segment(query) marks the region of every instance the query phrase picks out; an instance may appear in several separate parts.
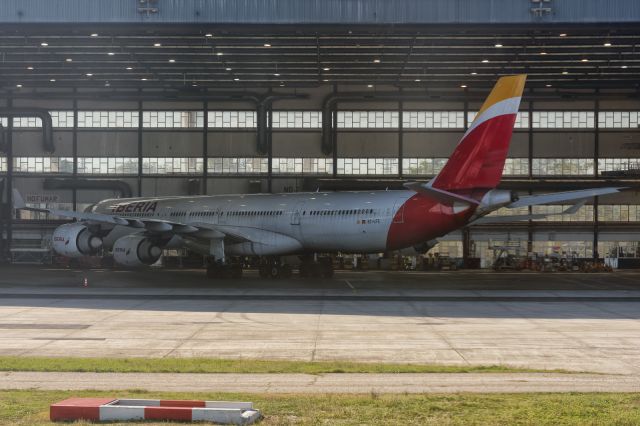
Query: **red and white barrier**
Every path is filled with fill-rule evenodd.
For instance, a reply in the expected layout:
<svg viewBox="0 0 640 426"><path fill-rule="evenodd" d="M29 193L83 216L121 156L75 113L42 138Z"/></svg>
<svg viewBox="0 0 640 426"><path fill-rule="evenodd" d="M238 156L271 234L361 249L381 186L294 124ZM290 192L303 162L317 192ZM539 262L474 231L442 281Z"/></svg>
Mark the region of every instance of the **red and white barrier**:
<svg viewBox="0 0 640 426"><path fill-rule="evenodd" d="M50 406L50 421L69 421L78 420L101 421L152 420L187 421L208 421L223 424L233 424L240 425L251 424L261 417L260 411L254 409L252 402L243 402L171 400L124 399L107 398L70 398Z"/></svg>

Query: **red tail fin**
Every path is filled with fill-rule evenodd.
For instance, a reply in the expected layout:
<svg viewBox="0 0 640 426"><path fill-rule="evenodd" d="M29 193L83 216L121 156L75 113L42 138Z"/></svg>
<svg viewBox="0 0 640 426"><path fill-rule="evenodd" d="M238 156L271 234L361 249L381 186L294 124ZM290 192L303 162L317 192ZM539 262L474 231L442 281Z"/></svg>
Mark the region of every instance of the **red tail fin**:
<svg viewBox="0 0 640 426"><path fill-rule="evenodd" d="M458 145L443 169L432 181L432 187L448 190L484 188L490 189L497 186L501 178L509 146L516 117L524 87L526 75L505 76L499 79L469 128L462 138Z"/></svg>

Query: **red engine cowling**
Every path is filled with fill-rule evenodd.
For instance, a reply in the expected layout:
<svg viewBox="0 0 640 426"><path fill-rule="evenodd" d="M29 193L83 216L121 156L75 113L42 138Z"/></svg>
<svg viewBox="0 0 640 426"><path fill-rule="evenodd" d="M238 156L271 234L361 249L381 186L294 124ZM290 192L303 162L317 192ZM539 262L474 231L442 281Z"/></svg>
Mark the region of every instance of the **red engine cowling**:
<svg viewBox="0 0 640 426"><path fill-rule="evenodd" d="M56 253L66 257L76 258L88 255L93 255L97 253L102 246L102 239L98 236L94 234L85 226L79 223L63 224L54 230L52 241L52 246Z"/></svg>
<svg viewBox="0 0 640 426"><path fill-rule="evenodd" d="M116 240L113 247L113 257L115 262L121 265L131 267L136 267L150 265L156 262L160 257L162 253L162 249L155 243L146 237L138 235L127 235Z"/></svg>

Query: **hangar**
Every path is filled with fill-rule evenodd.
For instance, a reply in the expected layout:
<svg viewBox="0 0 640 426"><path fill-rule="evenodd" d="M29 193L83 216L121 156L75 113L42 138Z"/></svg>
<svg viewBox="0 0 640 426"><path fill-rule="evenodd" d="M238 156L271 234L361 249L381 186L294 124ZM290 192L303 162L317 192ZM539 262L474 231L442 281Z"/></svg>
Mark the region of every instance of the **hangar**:
<svg viewBox="0 0 640 426"><path fill-rule="evenodd" d="M525 194L606 186L635 186L640 176L639 38L640 4L634 1L558 0L496 0L488 2L417 0L327 2L320 0L224 0L213 2L165 0L64 1L9 0L0 11L0 115L1 119L0 176L2 183L2 259L9 262L48 261L50 234L62 221L35 213L12 211L11 187L21 190L28 205L81 210L103 199L116 197L400 188L404 181L431 179L443 166L499 75L525 73L529 76L501 186ZM634 191L589 202L573 214L497 225L478 225L447 236L432 250L488 266L496 242L526 251L547 254L560 251L582 258L603 258L614 254L638 258L640 203ZM514 213L559 213L569 206L545 204Z"/></svg>

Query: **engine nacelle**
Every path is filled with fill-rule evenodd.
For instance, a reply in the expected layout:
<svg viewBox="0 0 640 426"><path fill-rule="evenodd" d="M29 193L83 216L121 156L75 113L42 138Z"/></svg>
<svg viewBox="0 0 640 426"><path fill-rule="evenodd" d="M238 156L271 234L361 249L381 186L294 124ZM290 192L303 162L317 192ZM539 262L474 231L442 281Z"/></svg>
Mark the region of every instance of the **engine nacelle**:
<svg viewBox="0 0 640 426"><path fill-rule="evenodd" d="M85 226L79 223L63 224L54 230L52 241L52 246L56 253L66 257L77 258L87 255L95 255L102 246L102 240L99 236L92 234L90 230Z"/></svg>
<svg viewBox="0 0 640 426"><path fill-rule="evenodd" d="M113 257L115 262L121 265L131 267L137 267L154 264L159 259L162 253L162 249L155 243L146 237L138 235L127 235L116 240L113 247Z"/></svg>
<svg viewBox="0 0 640 426"><path fill-rule="evenodd" d="M489 191L483 196L476 212L479 213L495 210L501 207L509 204L518 200L519 198L516 192L505 190L494 190Z"/></svg>

